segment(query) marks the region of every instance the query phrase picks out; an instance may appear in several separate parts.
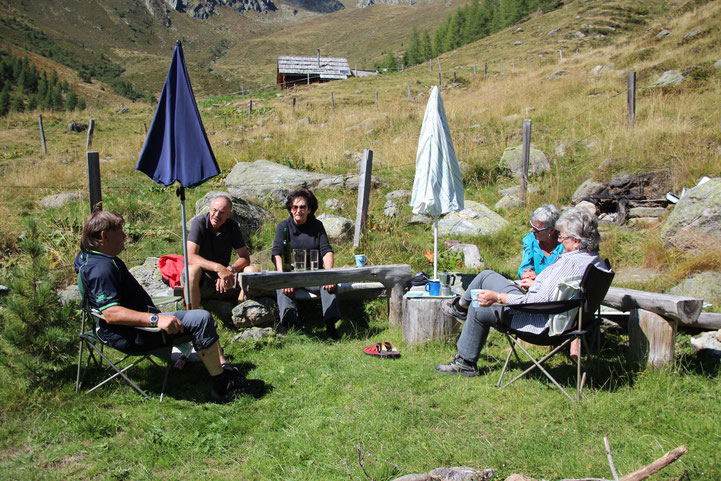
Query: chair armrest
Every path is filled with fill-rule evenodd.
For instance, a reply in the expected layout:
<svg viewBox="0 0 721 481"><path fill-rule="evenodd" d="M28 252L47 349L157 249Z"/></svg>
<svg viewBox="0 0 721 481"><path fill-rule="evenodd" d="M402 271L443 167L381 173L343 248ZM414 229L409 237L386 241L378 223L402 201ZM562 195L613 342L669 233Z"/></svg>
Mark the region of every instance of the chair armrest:
<svg viewBox="0 0 721 481"><path fill-rule="evenodd" d="M572 299L571 300L553 301L540 303L508 304L505 306L512 310L532 314L541 314L548 315L561 313L582 305L583 299Z"/></svg>

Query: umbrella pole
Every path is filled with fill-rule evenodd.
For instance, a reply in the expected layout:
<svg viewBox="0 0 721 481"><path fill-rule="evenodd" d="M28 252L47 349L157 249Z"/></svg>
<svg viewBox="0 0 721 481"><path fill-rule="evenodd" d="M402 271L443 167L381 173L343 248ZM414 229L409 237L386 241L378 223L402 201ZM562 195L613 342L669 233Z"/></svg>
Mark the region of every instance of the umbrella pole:
<svg viewBox="0 0 721 481"><path fill-rule="evenodd" d="M190 298L189 275L188 260L187 243L186 222L185 199L184 187L182 185L176 190L176 194L180 198L181 204L182 234L183 251L184 261L185 282L184 284L185 304L186 310L190 309Z"/></svg>
<svg viewBox="0 0 721 481"><path fill-rule="evenodd" d="M438 279L438 217L437 214L434 218L434 258L433 262L434 266L434 273L433 280Z"/></svg>

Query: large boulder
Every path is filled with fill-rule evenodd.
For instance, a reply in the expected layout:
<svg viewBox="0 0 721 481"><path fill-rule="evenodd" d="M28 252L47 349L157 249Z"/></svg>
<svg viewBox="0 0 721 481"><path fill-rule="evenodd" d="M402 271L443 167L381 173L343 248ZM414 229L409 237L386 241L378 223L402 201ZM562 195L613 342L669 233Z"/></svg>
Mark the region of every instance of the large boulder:
<svg viewBox="0 0 721 481"><path fill-rule="evenodd" d="M277 321L277 306L274 299L270 298L260 298L247 300L239 304L232 309L232 321L234 326L239 329L260 326L271 326Z"/></svg>
<svg viewBox="0 0 721 481"><path fill-rule="evenodd" d="M492 235L503 229L508 223L504 218L492 211L484 205L474 201L465 200L464 203L465 207L462 211L449 213L440 220L438 224L439 234L445 236L474 235Z"/></svg>
<svg viewBox="0 0 721 481"><path fill-rule="evenodd" d="M705 302L709 302L715 305L721 302L721 272L713 271L705 271L694 275L686 279L669 290L669 294L703 299Z"/></svg>
<svg viewBox="0 0 721 481"><path fill-rule="evenodd" d="M674 70L670 70L665 72L654 82L648 86L649 88L656 87L666 87L671 86L678 85L684 82L686 78L681 72Z"/></svg>
<svg viewBox="0 0 721 481"><path fill-rule="evenodd" d="M353 238L354 230L354 223L349 219L339 216L323 213L316 218L321 221L324 226L329 239L331 243L348 241Z"/></svg>
<svg viewBox="0 0 721 481"><path fill-rule="evenodd" d="M152 298L165 297L173 297L173 289L164 283L158 267L158 257L148 257L142 264L129 269L130 272L147 292Z"/></svg>
<svg viewBox="0 0 721 481"><path fill-rule="evenodd" d="M80 199L80 195L75 192L66 192L68 193L63 193L51 195L45 197L38 201L41 207L48 209L55 208L59 208L76 201Z"/></svg>
<svg viewBox="0 0 721 481"><path fill-rule="evenodd" d="M500 165L510 170L514 176L520 178L522 171L522 146L510 147L505 149L500 161ZM546 155L541 151L531 146L529 154L529 159L528 172L529 176L545 172L550 170L550 164Z"/></svg>
<svg viewBox="0 0 721 481"><path fill-rule="evenodd" d="M721 243L721 178L715 178L687 190L668 217L662 229L661 234L665 247L675 247L681 249L711 249Z"/></svg>
<svg viewBox="0 0 721 481"><path fill-rule="evenodd" d="M587 198L597 195L603 191L607 187L603 184L595 181L591 179L587 179L577 188L572 197L572 203L576 204L582 201Z"/></svg>
<svg viewBox="0 0 721 481"><path fill-rule="evenodd" d="M257 160L253 162L242 162L235 165L226 179L226 186L229 192L238 197L257 198L269 197L278 202L283 202L285 198L292 190L302 187L312 190L333 188L347 190L357 190L359 183L359 175L330 175L299 170L265 160ZM372 187L376 187L380 184L374 177L371 182Z"/></svg>
<svg viewBox="0 0 721 481"><path fill-rule="evenodd" d="M252 202L237 196L221 191L210 191L195 203L195 208L196 216L204 214L209 211L209 206L213 199L220 195L225 195L229 197L233 203L231 216L240 226L241 232L246 240L249 238L250 234L258 231L262 226L263 222L271 218L270 213L260 206Z"/></svg>

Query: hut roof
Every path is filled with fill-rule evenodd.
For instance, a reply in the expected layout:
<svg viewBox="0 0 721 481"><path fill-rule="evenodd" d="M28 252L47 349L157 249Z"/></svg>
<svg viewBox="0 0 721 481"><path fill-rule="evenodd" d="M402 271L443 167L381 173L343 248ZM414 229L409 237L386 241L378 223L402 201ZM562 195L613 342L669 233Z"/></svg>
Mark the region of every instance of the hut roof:
<svg viewBox="0 0 721 481"><path fill-rule="evenodd" d="M351 71L347 59L335 57L320 57L320 60L316 57L278 56L278 73L287 74L305 75L309 74L314 75L318 75L323 79L346 79L351 75Z"/></svg>

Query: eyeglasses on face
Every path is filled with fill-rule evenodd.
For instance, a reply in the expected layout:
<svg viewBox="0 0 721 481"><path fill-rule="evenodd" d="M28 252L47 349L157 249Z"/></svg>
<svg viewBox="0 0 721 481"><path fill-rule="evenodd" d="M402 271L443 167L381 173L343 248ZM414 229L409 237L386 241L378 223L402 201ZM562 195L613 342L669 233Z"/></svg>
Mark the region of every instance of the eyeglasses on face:
<svg viewBox="0 0 721 481"><path fill-rule="evenodd" d="M306 205L293 205L291 208L291 210L296 211L304 211L308 209L308 206Z"/></svg>
<svg viewBox="0 0 721 481"><path fill-rule="evenodd" d="M558 241L562 241L561 242L566 240L573 239L571 236L565 236L559 235L558 237Z"/></svg>
<svg viewBox="0 0 721 481"><path fill-rule="evenodd" d="M552 228L552 226L547 227L539 229L532 223L530 223L532 230L533 233L537 233L546 231Z"/></svg>
<svg viewBox="0 0 721 481"><path fill-rule="evenodd" d="M225 216L229 214L224 210L222 209L211 208L209 211L211 215Z"/></svg>

